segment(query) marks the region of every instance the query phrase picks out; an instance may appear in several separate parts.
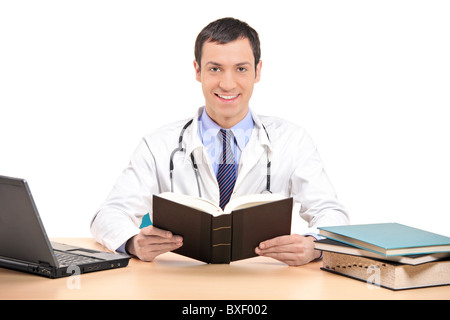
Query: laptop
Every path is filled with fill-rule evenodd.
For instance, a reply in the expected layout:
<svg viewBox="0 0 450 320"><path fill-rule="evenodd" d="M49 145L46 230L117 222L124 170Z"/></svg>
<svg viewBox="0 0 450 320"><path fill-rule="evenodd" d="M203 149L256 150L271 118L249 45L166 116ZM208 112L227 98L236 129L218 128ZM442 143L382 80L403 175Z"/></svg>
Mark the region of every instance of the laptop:
<svg viewBox="0 0 450 320"><path fill-rule="evenodd" d="M26 180L17 178L0 176L0 267L27 272L50 278L58 278L79 274L90 272L124 267L128 265L130 256L123 254L98 251L49 241Z"/></svg>

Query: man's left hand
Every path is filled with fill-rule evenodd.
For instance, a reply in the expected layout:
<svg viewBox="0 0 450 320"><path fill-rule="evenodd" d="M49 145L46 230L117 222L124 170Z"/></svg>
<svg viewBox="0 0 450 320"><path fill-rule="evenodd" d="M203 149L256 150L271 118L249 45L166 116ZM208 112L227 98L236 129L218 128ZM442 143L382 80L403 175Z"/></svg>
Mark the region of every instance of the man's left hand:
<svg viewBox="0 0 450 320"><path fill-rule="evenodd" d="M273 258L291 266L297 266L306 264L315 259L319 258L322 252L314 249L315 245L314 244L315 238L311 236L303 236L296 234L282 236L261 242L257 248L255 248L255 252L259 255Z"/></svg>

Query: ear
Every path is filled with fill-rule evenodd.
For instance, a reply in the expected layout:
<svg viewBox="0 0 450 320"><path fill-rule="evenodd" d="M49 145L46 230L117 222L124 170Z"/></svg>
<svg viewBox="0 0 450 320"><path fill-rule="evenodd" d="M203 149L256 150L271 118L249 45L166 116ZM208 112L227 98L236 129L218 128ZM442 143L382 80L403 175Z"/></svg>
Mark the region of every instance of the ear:
<svg viewBox="0 0 450 320"><path fill-rule="evenodd" d="M260 81L261 74L262 62L261 60L260 60L257 65L256 68L256 72L255 79L254 83L256 83Z"/></svg>
<svg viewBox="0 0 450 320"><path fill-rule="evenodd" d="M200 66L195 59L193 63L194 65L196 76L196 80L200 82L201 82L201 78L200 73L201 75Z"/></svg>

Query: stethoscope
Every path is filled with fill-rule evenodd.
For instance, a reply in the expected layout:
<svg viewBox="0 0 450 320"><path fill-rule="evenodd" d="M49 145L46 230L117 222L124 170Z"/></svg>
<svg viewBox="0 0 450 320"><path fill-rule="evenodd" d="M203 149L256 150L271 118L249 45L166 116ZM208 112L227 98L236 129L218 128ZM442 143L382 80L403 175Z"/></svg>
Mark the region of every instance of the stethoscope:
<svg viewBox="0 0 450 320"><path fill-rule="evenodd" d="M171 192L173 192L173 171L174 169L173 158L176 153L186 151L182 146L183 139L185 131L192 123L194 119L191 119L184 125L180 133L178 140L178 147L173 150L170 157L170 163L169 170L170 174ZM202 196L199 179L199 173L197 164L193 155L193 153L190 154L193 170L195 174L197 185L199 197L203 197ZM271 193L270 187L271 173L270 168L271 170L271 161L267 152L267 162L266 189L261 193ZM269 136L263 124L262 126L266 134L268 139L270 140Z"/></svg>

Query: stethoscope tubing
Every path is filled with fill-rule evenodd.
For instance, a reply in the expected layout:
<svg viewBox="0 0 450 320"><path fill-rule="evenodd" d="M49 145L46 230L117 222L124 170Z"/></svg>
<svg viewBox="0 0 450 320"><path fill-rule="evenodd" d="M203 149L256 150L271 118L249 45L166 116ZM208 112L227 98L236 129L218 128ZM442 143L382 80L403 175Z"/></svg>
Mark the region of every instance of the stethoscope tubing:
<svg viewBox="0 0 450 320"><path fill-rule="evenodd" d="M171 192L173 192L173 174L174 166L173 159L176 153L186 151L182 146L185 130L193 123L193 118L184 125L180 133L178 141L178 147L172 151L170 156L169 171L171 188ZM193 155L193 153L190 154L193 169L196 179L199 197L203 197L202 196L199 179L199 173L197 164ZM267 177L266 188L262 193L271 193L270 185L271 177L271 162L267 153ZM269 140L269 136L266 128L262 124L263 129L264 129Z"/></svg>

